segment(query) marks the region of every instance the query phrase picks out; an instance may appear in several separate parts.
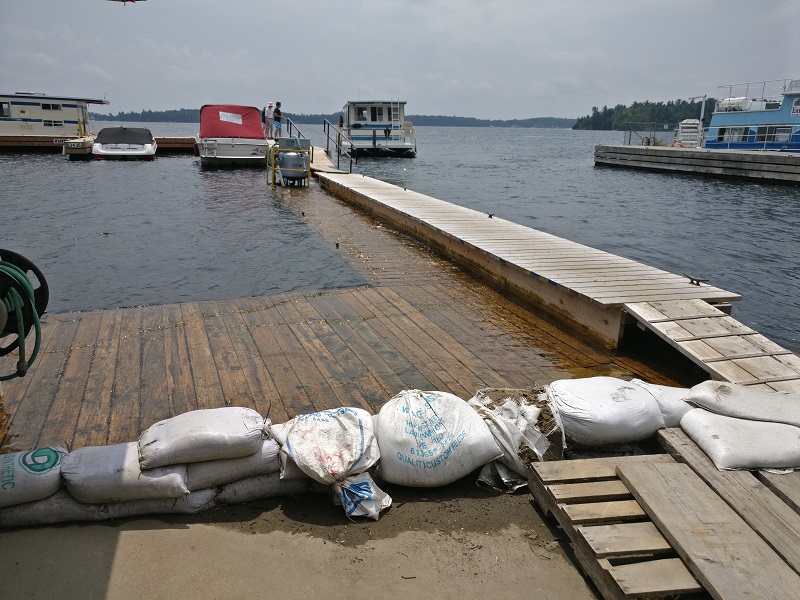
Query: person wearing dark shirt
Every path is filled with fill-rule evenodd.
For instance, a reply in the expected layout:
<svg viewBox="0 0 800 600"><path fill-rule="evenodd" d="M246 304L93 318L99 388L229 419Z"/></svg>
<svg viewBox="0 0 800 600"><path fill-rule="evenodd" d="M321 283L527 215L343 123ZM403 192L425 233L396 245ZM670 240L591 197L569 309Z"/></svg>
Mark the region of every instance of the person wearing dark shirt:
<svg viewBox="0 0 800 600"><path fill-rule="evenodd" d="M273 114L275 129L275 137L276 139L281 137L282 125L282 121L281 102L276 100Z"/></svg>

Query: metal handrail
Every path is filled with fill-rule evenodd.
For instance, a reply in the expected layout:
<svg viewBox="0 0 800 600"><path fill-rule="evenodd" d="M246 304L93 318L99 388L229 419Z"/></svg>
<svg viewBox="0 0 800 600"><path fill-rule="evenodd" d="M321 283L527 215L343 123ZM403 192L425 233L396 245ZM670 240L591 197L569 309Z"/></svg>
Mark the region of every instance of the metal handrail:
<svg viewBox="0 0 800 600"><path fill-rule="evenodd" d="M342 131L343 130L326 119L324 119L323 126L323 131L326 137L326 154L331 155L330 145L332 141L336 149L337 159L337 169L340 169L340 158L344 153L349 159L349 173L352 173L353 163L358 164L358 150L351 138ZM342 143L345 142L349 144L350 152L342 153Z"/></svg>
<svg viewBox="0 0 800 600"><path fill-rule="evenodd" d="M303 139L307 139L306 137L295 123L287 116L283 114L283 119L285 119L287 125L286 130L286 137L292 138L293 137L298 137Z"/></svg>

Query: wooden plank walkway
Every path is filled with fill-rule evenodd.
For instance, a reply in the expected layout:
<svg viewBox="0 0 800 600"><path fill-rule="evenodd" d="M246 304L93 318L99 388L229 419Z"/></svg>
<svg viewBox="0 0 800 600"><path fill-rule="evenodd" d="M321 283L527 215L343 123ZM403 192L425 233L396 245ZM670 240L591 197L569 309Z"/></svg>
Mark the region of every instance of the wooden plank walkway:
<svg viewBox="0 0 800 600"><path fill-rule="evenodd" d="M664 536L677 551L692 573L716 599L765 598L789 600L795 598L800 587L800 576L719 496L687 465L658 463L639 465L621 465L616 469L619 475Z"/></svg>
<svg viewBox="0 0 800 600"><path fill-rule="evenodd" d="M534 465L529 477L529 487L543 513L553 515L572 545L579 567L594 583L607 600L627 598L669 598L684 594L701 594L703 589L616 474L620 466L646 465L675 462L669 454L661 454L549 462Z"/></svg>
<svg viewBox="0 0 800 600"><path fill-rule="evenodd" d="M610 347L617 347L621 338L623 312L622 307L627 303L677 299L702 299L712 303L724 303L740 299L739 295L706 284L694 285L686 277L673 274L470 209L458 206L361 175L321 173L318 178L326 189L382 218L491 280L495 284L532 301L584 332L592 335Z"/></svg>
<svg viewBox="0 0 800 600"><path fill-rule="evenodd" d="M632 303L625 304L625 311L637 319L641 323L709 373L712 378L768 390L800 393L800 359L797 355L775 343L716 308L701 300L671 300L667 301Z"/></svg>
<svg viewBox="0 0 800 600"><path fill-rule="evenodd" d="M276 191L292 212L361 271L371 285L356 288L79 313L45 314L42 353L25 378L5 382L0 408L0 452L30 449L40 445L65 444L73 448L135 440L152 422L193 409L235 405L252 407L278 423L298 414L343 405L359 406L373 412L400 390L411 388L443 390L468 398L482 387L528 388L562 378L597 375L640 378L668 385L684 385L633 357L611 353L568 334L544 316L531 312L406 236L399 235L314 187L299 191L290 189ZM0 373L12 372L15 353L0 358Z"/></svg>
<svg viewBox="0 0 800 600"><path fill-rule="evenodd" d="M676 173L692 173L710 176L739 178L794 185L800 184L800 155L790 152L696 149L656 146L609 145L596 145L594 155L595 165L662 171Z"/></svg>

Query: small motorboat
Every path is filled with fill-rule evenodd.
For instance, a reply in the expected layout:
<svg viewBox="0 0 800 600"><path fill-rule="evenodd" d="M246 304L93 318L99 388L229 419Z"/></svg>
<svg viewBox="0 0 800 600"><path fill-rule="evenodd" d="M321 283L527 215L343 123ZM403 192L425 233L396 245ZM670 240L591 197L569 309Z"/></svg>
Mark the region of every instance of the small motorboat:
<svg viewBox="0 0 800 600"><path fill-rule="evenodd" d="M200 108L200 131L196 137L195 152L200 158L202 167L265 167L268 144L263 129L260 112L257 108L250 106L226 105L205 105Z"/></svg>
<svg viewBox="0 0 800 600"><path fill-rule="evenodd" d="M145 128L109 127L100 130L92 145L92 157L96 159L142 160L154 160L157 149L157 144L150 130Z"/></svg>

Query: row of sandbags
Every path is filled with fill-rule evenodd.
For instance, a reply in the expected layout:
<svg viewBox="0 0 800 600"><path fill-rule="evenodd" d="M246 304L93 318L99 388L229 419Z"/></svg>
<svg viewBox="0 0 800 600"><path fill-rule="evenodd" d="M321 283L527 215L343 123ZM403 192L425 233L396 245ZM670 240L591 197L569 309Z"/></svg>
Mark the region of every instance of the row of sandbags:
<svg viewBox="0 0 800 600"><path fill-rule="evenodd" d="M690 388L673 387L650 384L636 379L627 381L611 377L593 377L581 379L555 381L545 388L545 393L566 439L583 446L598 446L642 441L652 436L661 428L680 426L709 457L718 469L800 468L800 396L796 395L755 389L729 382L706 381Z"/></svg>
<svg viewBox="0 0 800 600"><path fill-rule="evenodd" d="M157 423L146 430L137 442L83 448L68 452L61 448L46 448L0 456L0 527L82 520L95 520L158 513L193 513L216 506L289 493L296 494L329 486L334 502L342 505L347 515L376 518L392 501L372 480L371 472L388 483L417 487L448 485L492 461L503 460L512 469L525 470L516 452L526 446L540 459L547 443L535 427L536 407L497 402L480 393L468 402L449 393L405 390L386 403L376 416L358 408L345 407L299 416L283 424L272 424L252 409L236 407L191 411Z"/></svg>

